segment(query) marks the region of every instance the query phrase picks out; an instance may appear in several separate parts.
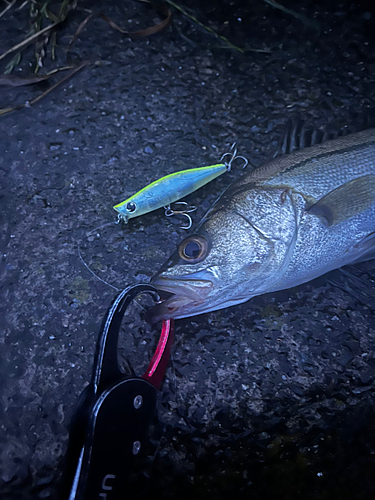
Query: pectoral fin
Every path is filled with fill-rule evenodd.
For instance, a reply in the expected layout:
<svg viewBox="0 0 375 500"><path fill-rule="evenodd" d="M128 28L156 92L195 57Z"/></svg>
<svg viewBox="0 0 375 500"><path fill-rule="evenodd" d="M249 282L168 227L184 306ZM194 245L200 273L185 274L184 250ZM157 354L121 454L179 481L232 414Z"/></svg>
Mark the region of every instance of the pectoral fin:
<svg viewBox="0 0 375 500"><path fill-rule="evenodd" d="M336 225L366 210L375 204L375 175L367 175L351 181L335 189L322 198L316 203L306 210L307 212L320 218L329 226Z"/></svg>
<svg viewBox="0 0 375 500"><path fill-rule="evenodd" d="M351 264L355 264L373 259L375 259L375 232L368 235L350 249L350 252L353 253L353 259Z"/></svg>

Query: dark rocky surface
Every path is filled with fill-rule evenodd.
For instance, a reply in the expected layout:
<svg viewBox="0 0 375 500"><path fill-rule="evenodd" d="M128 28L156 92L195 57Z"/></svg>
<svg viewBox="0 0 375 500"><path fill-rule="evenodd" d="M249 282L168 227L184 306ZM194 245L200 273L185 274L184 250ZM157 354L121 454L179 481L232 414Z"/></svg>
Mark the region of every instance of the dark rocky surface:
<svg viewBox="0 0 375 500"><path fill-rule="evenodd" d="M116 218L111 207L162 175L193 166L215 163L235 140L241 153L258 165L273 153L287 119L298 115L315 126L358 125L374 103L375 87L374 7L371 2L324 1L281 2L319 23L319 31L261 1L247 2L189 2L185 4L203 21L238 45L271 51L240 53L230 50L178 13L173 13L173 26L147 39L132 40L111 29L101 18L93 17L69 53L71 61L89 60L93 62L33 107L0 117L1 289L2 320L0 378L0 498L5 499L56 498L67 444L69 423L79 396L89 379L100 321L116 292L89 274L78 256L77 241L86 261L100 277L120 289L130 282L147 282L185 235L177 220L166 219L160 210L121 226L113 224L94 230ZM259 297L236 307L176 322L175 346L159 402L159 445L146 481L134 497L187 498L227 498L231 494L241 498L367 499L375 497L375 419L374 415L375 333L373 261L348 269L349 276L336 271L298 288ZM125 327L119 353L141 370L154 346L156 331L143 324L136 312ZM155 12L143 3L94 4L118 24L135 31L159 22ZM0 45L3 51L23 39L29 20L25 9L1 18ZM226 185L242 173L235 169L187 198L199 208L193 216L196 223ZM86 14L76 10L59 30L57 56L61 67L67 62L64 49ZM0 91L1 108L31 100L46 88L41 85ZM26 74L34 51L31 46L24 54L20 74Z"/></svg>

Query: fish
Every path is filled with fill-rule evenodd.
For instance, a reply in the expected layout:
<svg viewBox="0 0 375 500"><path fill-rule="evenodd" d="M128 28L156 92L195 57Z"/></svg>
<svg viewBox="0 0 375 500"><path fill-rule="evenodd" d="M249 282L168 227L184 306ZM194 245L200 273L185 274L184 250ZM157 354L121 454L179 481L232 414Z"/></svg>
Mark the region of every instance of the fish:
<svg viewBox="0 0 375 500"><path fill-rule="evenodd" d="M245 302L256 296L297 286L337 268L375 258L375 127L317 144L276 157L246 174L226 189L204 217L194 234L185 238L167 261L150 281L160 292L166 292L168 298L150 310L148 316L150 323L163 319L188 317L217 310Z"/></svg>

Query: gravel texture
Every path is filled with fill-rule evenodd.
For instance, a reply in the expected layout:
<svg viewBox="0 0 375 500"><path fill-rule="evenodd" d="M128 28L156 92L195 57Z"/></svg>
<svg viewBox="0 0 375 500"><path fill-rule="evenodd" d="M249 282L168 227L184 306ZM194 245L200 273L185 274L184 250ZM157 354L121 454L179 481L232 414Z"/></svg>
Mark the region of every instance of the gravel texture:
<svg viewBox="0 0 375 500"><path fill-rule="evenodd" d="M0 380L0 496L2 500L57 498L70 422L79 396L90 377L95 343L102 318L116 292L90 275L78 255L77 241L85 260L100 277L119 289L132 282L148 282L186 233L180 226L181 220L165 218L162 209L132 221L128 226L115 225L114 205L162 175L193 166L214 164L235 140L241 153L257 166L272 155L288 119L298 116L318 128L359 127L374 102L375 47L374 34L375 10L371 2L309 0L280 2L310 19L308 24L259 0L184 2L186 8L237 46L270 52L232 51L173 8L173 24L156 35L133 40L120 34L97 16L88 23L67 56L74 63L89 59L90 64L34 106L0 117L0 275L2 318ZM374 499L375 435L374 397L375 393L375 297L373 261L347 269L348 275L337 271L297 288L259 297L239 306L176 322L175 346L158 403L158 421L153 432L159 443L147 475L132 497L225 499L232 494L239 498ZM153 349L157 331L143 324L136 309L125 325L119 351L140 372ZM143 29L161 20L145 3L96 2L93 8L130 30ZM28 28L28 10L10 11L0 20L0 44L2 51L22 40ZM188 197L187 201L199 207L193 217L195 224L225 187L242 174L235 169ZM31 101L48 87L47 83L12 89L1 87L0 108ZM87 14L77 9L58 32L57 64L66 65L66 46ZM28 74L34 48L29 46L15 74ZM54 66L47 52L46 69ZM0 62L3 71L10 57Z"/></svg>

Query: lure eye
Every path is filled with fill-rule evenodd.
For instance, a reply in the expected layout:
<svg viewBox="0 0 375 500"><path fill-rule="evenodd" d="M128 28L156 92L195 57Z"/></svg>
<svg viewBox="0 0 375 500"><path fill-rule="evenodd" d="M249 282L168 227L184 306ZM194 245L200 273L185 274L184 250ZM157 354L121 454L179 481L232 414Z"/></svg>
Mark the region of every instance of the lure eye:
<svg viewBox="0 0 375 500"><path fill-rule="evenodd" d="M133 202L128 202L126 206L126 210L131 213L135 211L137 207L135 203Z"/></svg>
<svg viewBox="0 0 375 500"><path fill-rule="evenodd" d="M192 236L185 239L180 245L178 252L180 258L189 263L195 263L200 261L205 258L208 252L208 244L206 239L201 236Z"/></svg>

